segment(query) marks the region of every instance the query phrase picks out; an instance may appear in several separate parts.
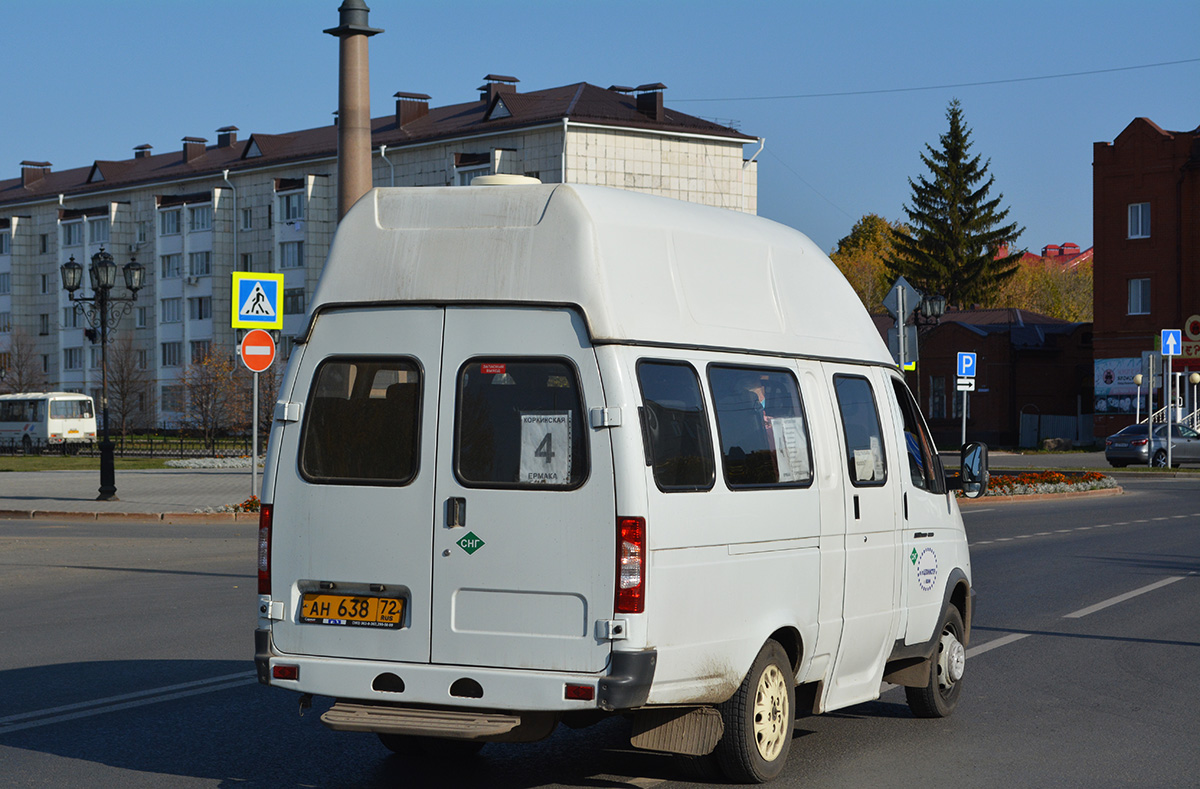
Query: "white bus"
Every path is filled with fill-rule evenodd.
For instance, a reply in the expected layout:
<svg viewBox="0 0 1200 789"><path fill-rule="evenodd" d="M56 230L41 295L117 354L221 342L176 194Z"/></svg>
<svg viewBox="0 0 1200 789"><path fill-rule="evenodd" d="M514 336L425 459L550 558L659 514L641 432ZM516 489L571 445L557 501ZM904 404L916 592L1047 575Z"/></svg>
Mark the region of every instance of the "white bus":
<svg viewBox="0 0 1200 789"><path fill-rule="evenodd" d="M27 453L37 447L95 442L97 428L93 398L84 394L65 392L21 393L0 395L0 446L11 446L19 443Z"/></svg>

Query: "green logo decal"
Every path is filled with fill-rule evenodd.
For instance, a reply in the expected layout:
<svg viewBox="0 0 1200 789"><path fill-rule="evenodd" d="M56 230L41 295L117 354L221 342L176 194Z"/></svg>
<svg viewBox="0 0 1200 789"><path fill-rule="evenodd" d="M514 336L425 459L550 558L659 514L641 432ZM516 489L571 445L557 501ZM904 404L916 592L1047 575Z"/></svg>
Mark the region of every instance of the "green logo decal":
<svg viewBox="0 0 1200 789"><path fill-rule="evenodd" d="M469 556L485 545L484 541L472 532L468 532L467 534L457 541L457 545L465 551Z"/></svg>
<svg viewBox="0 0 1200 789"><path fill-rule="evenodd" d="M911 562L915 565L918 560L918 551L914 548L910 556Z"/></svg>

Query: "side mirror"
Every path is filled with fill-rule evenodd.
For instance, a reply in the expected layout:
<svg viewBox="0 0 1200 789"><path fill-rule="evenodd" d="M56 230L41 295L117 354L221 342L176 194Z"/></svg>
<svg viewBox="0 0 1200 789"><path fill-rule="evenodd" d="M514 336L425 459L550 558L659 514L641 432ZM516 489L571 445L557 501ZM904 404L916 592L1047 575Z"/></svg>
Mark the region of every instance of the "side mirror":
<svg viewBox="0 0 1200 789"><path fill-rule="evenodd" d="M988 458L988 450L987 445L980 442L974 442L963 447L961 454L961 468L956 487L962 489L966 498L977 498L985 495L989 481Z"/></svg>

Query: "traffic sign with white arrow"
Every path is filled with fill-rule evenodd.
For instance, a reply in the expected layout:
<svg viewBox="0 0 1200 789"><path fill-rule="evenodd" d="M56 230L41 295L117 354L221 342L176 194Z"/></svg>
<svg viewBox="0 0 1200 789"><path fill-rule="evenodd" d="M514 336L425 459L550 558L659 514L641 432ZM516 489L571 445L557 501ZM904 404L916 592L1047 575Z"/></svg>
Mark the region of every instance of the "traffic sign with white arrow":
<svg viewBox="0 0 1200 789"><path fill-rule="evenodd" d="M1181 354L1182 346L1182 329L1165 329L1161 331L1161 340L1162 352L1164 356L1176 356Z"/></svg>

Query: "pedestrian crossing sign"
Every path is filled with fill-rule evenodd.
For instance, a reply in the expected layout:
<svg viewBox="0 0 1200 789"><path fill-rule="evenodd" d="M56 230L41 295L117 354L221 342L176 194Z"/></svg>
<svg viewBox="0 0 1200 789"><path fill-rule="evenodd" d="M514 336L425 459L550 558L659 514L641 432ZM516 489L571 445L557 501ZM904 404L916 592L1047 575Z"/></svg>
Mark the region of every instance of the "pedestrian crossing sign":
<svg viewBox="0 0 1200 789"><path fill-rule="evenodd" d="M283 325L281 306L284 274L264 274L244 272L234 272L232 286L232 328L282 329Z"/></svg>

